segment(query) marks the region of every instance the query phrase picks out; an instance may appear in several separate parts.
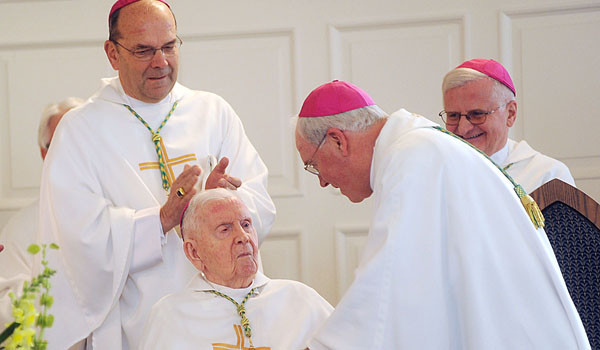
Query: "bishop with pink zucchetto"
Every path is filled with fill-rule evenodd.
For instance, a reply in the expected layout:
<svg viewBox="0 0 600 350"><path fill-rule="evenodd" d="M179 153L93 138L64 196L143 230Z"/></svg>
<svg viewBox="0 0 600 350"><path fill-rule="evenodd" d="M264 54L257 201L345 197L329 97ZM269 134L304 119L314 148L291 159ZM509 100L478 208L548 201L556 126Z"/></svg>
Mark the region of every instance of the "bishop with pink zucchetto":
<svg viewBox="0 0 600 350"><path fill-rule="evenodd" d="M418 349L422 350L459 349L475 350L484 349L589 349L589 344L579 316L570 297L553 252L540 222L530 220L514 190L515 184L482 153L429 120L401 109L387 116L363 90L348 82L334 81L320 86L308 95L297 119L295 139L297 149L307 171L314 175L322 187L333 186L354 203L372 197L373 215L364 250L352 284L332 314L309 343L310 350L341 349Z"/></svg>
<svg viewBox="0 0 600 350"><path fill-rule="evenodd" d="M566 165L533 149L525 140L515 141L509 138L509 130L515 123L517 116L516 90L510 73L496 60L475 58L464 62L446 74L442 83L444 109L440 115L447 129L470 143L485 153L523 187L526 193L530 193L545 183L556 178L575 186L575 181Z"/></svg>

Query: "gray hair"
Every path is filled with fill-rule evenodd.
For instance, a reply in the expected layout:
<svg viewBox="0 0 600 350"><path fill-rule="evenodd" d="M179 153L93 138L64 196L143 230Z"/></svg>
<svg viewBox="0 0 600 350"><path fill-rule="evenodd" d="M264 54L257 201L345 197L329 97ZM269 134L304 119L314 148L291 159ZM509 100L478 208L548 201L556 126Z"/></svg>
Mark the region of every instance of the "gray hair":
<svg viewBox="0 0 600 350"><path fill-rule="evenodd" d="M482 79L489 79L494 82L493 89L493 98L500 103L507 102L515 100L515 95L508 87L496 80L476 70L468 68L456 68L447 73L444 77L442 84L442 93L445 94L448 90L460 87L470 82Z"/></svg>
<svg viewBox="0 0 600 350"><path fill-rule="evenodd" d="M215 189L204 190L195 194L182 214L181 229L182 238L184 238L184 231L187 232L188 238L192 234L200 230L201 223L203 218L201 214L203 208L209 203L213 201L233 198L241 200L236 191L223 188L213 188Z"/></svg>
<svg viewBox="0 0 600 350"><path fill-rule="evenodd" d="M39 125L38 132L38 144L41 149L47 150L50 144L51 136L49 126L51 120L54 116L66 113L69 110L83 104L84 100L76 97L69 97L59 102L47 105L42 112Z"/></svg>
<svg viewBox="0 0 600 350"><path fill-rule="evenodd" d="M362 131L379 121L388 117L388 114L384 112L381 108L376 105L371 105L341 113L322 117L312 117L296 118L296 128L301 136L311 144L318 145L322 140L328 129L333 128L337 128L342 130L357 131Z"/></svg>

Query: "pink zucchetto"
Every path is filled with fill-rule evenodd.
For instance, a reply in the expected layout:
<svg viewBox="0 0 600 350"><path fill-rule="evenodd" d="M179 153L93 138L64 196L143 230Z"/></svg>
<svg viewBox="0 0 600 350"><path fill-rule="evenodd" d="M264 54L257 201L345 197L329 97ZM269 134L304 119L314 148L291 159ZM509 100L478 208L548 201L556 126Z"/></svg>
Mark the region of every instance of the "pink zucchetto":
<svg viewBox="0 0 600 350"><path fill-rule="evenodd" d="M321 85L312 91L305 100L298 117L319 117L333 115L368 106L376 105L368 94L356 86L350 83L337 80Z"/></svg>
<svg viewBox="0 0 600 350"><path fill-rule="evenodd" d="M113 5L110 11L109 16L109 20L110 22L110 18L114 12L130 4L141 0L117 0ZM162 0L157 0L162 2L165 4L170 8L170 6L166 1Z"/></svg>
<svg viewBox="0 0 600 350"><path fill-rule="evenodd" d="M510 76L506 69L499 63L491 59L473 59L463 63L455 68L469 68L475 70L488 76L496 80L506 86L516 95L516 91L514 85Z"/></svg>

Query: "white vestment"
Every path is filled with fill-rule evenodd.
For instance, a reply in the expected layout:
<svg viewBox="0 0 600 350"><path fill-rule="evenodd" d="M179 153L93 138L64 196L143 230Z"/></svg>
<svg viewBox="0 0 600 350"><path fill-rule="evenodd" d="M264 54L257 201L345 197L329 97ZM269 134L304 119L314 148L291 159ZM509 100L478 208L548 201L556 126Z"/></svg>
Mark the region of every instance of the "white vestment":
<svg viewBox="0 0 600 350"><path fill-rule="evenodd" d="M507 173L518 183L522 186L526 193L530 193L545 183L555 178L557 178L575 187L575 182L569 170L565 164L557 160L542 154L534 149L525 141L515 142L509 138L504 148L492 155L491 159L501 167L506 169Z"/></svg>
<svg viewBox="0 0 600 350"><path fill-rule="evenodd" d="M12 304L8 293L12 291L17 296L22 295L23 281L30 281L32 277L32 267L35 257L26 251L30 244L36 243L38 226L39 212L39 200L33 202L13 215L0 234L0 242L6 247L0 254L0 331L4 329L5 324L14 321L12 313Z"/></svg>
<svg viewBox="0 0 600 350"><path fill-rule="evenodd" d="M388 118L375 143L370 179L373 192L374 213L366 245L353 282L332 315L309 344L311 350L326 349L470 349L543 350L590 349L582 323L569 295L554 255L544 231L535 229L509 182L492 163L462 141L430 127L433 123L422 117L416 117L404 110L399 110Z"/></svg>
<svg viewBox="0 0 600 350"><path fill-rule="evenodd" d="M183 289L196 271L183 254L182 241L174 230L163 234L158 210L168 197L162 186L155 147L149 131L123 104L128 104L156 131L176 100L180 102L161 131L164 158L172 182L181 172L185 164L204 164L210 155L220 159L226 156L230 161L226 173L242 179L243 185L237 190L250 211L261 242L272 225L276 211L266 189L267 169L245 134L241 121L229 105L220 97L211 93L190 90L177 83L169 95L159 103L149 104L129 98L123 91L118 78L104 79L102 88L83 105L68 112L59 124L43 168L40 203L41 209L40 224L43 241L56 242L60 247L56 254L49 253L50 266L59 272L52 280L55 303L51 310L55 317L54 326L47 331L50 349L64 349L89 336L87 348L116 350L136 348L146 319L152 305L164 295Z"/></svg>
<svg viewBox="0 0 600 350"><path fill-rule="evenodd" d="M252 288L258 287L257 291L245 303L246 315L250 323L252 343L257 350L297 350L306 348L308 340L331 313L333 309L330 304L311 288L299 282L288 280L271 280L259 272L249 288L234 289L207 283L199 274L191 281L186 290L163 297L153 308L143 333L140 350L159 349L175 349L180 350L191 349L248 349L249 343L240 324L241 318L232 302L220 296L205 292L214 289L233 298L239 305Z"/></svg>

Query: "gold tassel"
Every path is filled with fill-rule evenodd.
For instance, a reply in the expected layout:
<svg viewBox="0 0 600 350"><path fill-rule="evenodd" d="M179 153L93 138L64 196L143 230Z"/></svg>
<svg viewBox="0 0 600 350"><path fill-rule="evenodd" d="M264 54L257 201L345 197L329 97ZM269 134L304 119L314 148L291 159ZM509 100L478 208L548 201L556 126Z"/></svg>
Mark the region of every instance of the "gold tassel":
<svg viewBox="0 0 600 350"><path fill-rule="evenodd" d="M537 204L531 196L525 194L520 196L520 200L535 227L538 228L543 228L545 225L545 221L544 217L539 208Z"/></svg>

